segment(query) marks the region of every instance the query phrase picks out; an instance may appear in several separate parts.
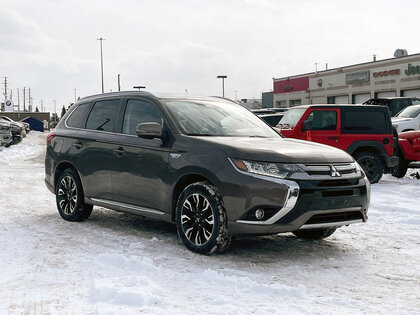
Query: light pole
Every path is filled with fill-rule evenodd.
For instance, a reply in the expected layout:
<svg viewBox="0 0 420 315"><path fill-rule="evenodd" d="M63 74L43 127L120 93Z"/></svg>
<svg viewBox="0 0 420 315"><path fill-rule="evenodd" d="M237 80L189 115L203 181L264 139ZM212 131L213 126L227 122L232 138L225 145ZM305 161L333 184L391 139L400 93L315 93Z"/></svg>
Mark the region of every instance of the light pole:
<svg viewBox="0 0 420 315"><path fill-rule="evenodd" d="M140 92L141 89L145 89L147 87L143 86L133 86L134 89L138 89Z"/></svg>
<svg viewBox="0 0 420 315"><path fill-rule="evenodd" d="M122 90L121 89L120 80L120 74L118 74L118 91Z"/></svg>
<svg viewBox="0 0 420 315"><path fill-rule="evenodd" d="M101 73L102 89L102 93L104 93L104 87L103 70L103 58L102 43L104 39L105 41L105 39L101 37L98 39L96 39L100 41L100 48L101 64Z"/></svg>
<svg viewBox="0 0 420 315"><path fill-rule="evenodd" d="M56 106L56 102L57 101L53 100L54 104L54 121L55 123L57 119Z"/></svg>
<svg viewBox="0 0 420 315"><path fill-rule="evenodd" d="M217 77L217 78L221 78L222 80L222 95L224 98L224 79L228 77L225 75L220 75L218 76Z"/></svg>

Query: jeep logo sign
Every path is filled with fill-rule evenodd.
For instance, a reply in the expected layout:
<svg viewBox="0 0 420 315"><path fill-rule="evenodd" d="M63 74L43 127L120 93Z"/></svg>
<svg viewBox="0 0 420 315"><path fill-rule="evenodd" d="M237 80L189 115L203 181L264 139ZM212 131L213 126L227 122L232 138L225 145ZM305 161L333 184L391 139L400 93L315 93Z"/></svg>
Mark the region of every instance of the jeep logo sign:
<svg viewBox="0 0 420 315"><path fill-rule="evenodd" d="M411 75L420 74L420 65L414 66L413 66L410 64L408 64L408 68L409 69L405 70L405 74L407 75Z"/></svg>

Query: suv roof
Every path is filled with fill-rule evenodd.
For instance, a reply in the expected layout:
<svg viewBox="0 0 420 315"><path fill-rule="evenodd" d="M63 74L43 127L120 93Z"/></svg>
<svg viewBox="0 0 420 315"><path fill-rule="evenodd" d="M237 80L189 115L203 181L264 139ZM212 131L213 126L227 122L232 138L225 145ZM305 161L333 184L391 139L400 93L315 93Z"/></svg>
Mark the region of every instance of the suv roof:
<svg viewBox="0 0 420 315"><path fill-rule="evenodd" d="M364 110L366 110L366 106L365 106L361 104L311 104L307 105L303 105L295 106L289 109L301 108L303 109L312 108L354 108ZM386 108L386 107L379 105L373 105L368 108L376 108L381 109Z"/></svg>
<svg viewBox="0 0 420 315"><path fill-rule="evenodd" d="M222 99L226 101L235 102L227 98L220 97L216 96L205 96L188 94L166 93L153 93L146 91L121 91L117 92L113 92L93 95L82 98L77 102L93 100L99 98L123 97L128 95L133 96L141 96L158 99L190 99L211 100L218 100Z"/></svg>

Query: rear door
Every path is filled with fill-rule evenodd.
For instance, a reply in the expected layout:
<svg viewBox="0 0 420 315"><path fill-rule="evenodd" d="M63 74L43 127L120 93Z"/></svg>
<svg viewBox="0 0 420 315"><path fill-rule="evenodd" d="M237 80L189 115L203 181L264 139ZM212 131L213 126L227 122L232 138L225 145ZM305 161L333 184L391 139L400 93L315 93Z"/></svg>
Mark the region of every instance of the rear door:
<svg viewBox="0 0 420 315"><path fill-rule="evenodd" d="M113 156L113 150L115 146L115 135L114 130L121 101L118 99L107 99L105 100L99 100L94 103L86 122L86 126L78 132L76 141L72 144L76 152L74 156L76 167L80 174L82 180L84 191L86 197L94 197L104 199L112 199L111 168L111 164Z"/></svg>
<svg viewBox="0 0 420 315"><path fill-rule="evenodd" d="M309 130L301 129L304 135L304 139L307 140L329 145L336 147L339 147L340 135L340 123L339 125L340 117L340 112L338 109L330 108L323 109L313 109L306 118L302 126L308 126Z"/></svg>
<svg viewBox="0 0 420 315"><path fill-rule="evenodd" d="M161 139L145 139L141 138L136 135L136 126L141 123L148 122L156 122L162 125L164 133L169 133L164 116L158 106L153 102L145 98L134 98L125 100L120 121L121 124L118 129L117 142L113 147L114 152L112 156L112 174L113 200L127 204L163 211L165 207L166 193L166 181L168 170L169 144Z"/></svg>

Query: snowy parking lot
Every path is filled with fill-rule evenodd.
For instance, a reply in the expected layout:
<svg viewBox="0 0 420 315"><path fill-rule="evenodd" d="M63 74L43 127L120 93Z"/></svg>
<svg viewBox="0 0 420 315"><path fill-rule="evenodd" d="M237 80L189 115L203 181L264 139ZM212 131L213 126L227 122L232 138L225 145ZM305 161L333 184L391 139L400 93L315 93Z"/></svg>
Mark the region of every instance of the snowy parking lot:
<svg viewBox="0 0 420 315"><path fill-rule="evenodd" d="M398 179L385 175L379 183L372 186L372 196L368 222L341 228L328 239L321 241L305 241L297 239L290 233L274 236L236 239L227 254L212 256L201 256L188 251L178 240L175 225L145 219L96 207L88 220L81 223L66 222L58 215L54 197L44 185L44 160L46 134L31 132L23 142L9 148L0 148L0 313L48 314L67 313L130 314L134 313L185 314L207 313L212 314L313 314L361 313L368 314L383 313L420 314L420 180L408 178Z"/></svg>

